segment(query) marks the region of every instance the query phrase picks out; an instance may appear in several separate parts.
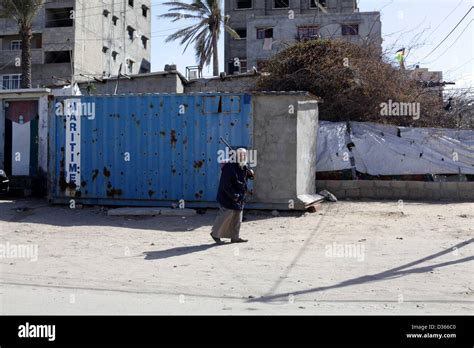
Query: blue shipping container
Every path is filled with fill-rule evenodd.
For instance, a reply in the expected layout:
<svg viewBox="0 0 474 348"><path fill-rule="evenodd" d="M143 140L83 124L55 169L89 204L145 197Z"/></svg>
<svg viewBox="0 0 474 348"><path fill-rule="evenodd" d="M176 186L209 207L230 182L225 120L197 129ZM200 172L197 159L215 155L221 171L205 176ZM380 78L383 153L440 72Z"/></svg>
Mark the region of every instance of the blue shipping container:
<svg viewBox="0 0 474 348"><path fill-rule="evenodd" d="M220 165L218 161L219 150L225 150L225 145L219 140L222 136L233 146L252 147L252 119L251 94L210 93L194 94L162 94L99 96L57 97L50 107L49 142L49 196L52 203L67 203L73 196L76 201L88 204L166 206L184 199L186 206L216 206L215 200L220 172Z"/></svg>

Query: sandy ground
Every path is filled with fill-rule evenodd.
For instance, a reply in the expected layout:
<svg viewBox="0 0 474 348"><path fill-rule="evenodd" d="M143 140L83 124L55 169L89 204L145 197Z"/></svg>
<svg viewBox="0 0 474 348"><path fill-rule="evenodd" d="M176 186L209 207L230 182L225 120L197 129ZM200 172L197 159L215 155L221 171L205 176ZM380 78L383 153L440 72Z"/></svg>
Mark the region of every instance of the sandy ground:
<svg viewBox="0 0 474 348"><path fill-rule="evenodd" d="M465 314L474 313L474 203L439 204L406 203L401 208L397 202L351 202L325 203L319 212L312 214L285 214L273 218L270 213L249 213L240 234L251 241L246 244L214 245L209 234L216 210L192 217L109 217L103 209L91 207L73 210L62 206L49 206L44 200L0 201L0 245L12 247L23 245L38 246L37 262L26 258L0 256L0 314Z"/></svg>

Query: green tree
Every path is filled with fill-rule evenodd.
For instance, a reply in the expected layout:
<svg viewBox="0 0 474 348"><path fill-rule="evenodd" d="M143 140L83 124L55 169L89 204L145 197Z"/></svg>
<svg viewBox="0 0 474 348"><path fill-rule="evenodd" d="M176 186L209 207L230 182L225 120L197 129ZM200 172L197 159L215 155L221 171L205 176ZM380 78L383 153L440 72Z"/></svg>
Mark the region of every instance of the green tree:
<svg viewBox="0 0 474 348"><path fill-rule="evenodd" d="M191 19L197 22L183 29L179 30L167 37L166 42L180 40L181 45L186 44L183 53L191 43L194 43L196 57L200 70L206 65L210 64L211 56L213 61L213 75L218 77L219 73L218 48L218 42L222 28L234 38L239 38L239 35L228 25L229 17L222 14L221 0L194 0L191 4L180 2L165 2L164 5L171 6L166 14L159 16L165 18L172 18L172 22Z"/></svg>
<svg viewBox="0 0 474 348"><path fill-rule="evenodd" d="M21 84L21 88L32 88L32 74L31 51L31 41L33 36L32 29L32 24L39 11L44 4L45 0L0 0L0 16L14 19L17 22L22 43L21 64L22 71Z"/></svg>

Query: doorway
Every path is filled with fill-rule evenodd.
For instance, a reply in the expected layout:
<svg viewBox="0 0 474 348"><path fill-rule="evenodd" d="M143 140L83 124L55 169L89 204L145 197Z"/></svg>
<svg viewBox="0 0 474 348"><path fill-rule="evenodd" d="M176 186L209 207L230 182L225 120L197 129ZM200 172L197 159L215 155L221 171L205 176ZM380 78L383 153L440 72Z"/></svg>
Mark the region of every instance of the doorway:
<svg viewBox="0 0 474 348"><path fill-rule="evenodd" d="M5 172L10 176L26 176L31 177L37 175L38 161L38 146L39 142L38 135L38 126L39 122L38 107L38 101L26 100L20 101L11 101L5 102L5 125L4 160Z"/></svg>

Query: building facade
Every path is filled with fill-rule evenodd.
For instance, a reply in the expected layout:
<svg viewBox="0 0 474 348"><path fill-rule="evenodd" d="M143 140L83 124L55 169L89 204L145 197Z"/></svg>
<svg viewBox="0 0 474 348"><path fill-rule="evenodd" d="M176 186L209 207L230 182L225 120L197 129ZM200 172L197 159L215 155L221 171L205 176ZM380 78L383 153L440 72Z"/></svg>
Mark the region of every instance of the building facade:
<svg viewBox="0 0 474 348"><path fill-rule="evenodd" d="M52 86L74 81L81 81L89 79L93 76L97 77L117 75L121 64L123 73L133 74L150 72L150 54L151 10L150 0L91 0L87 1L69 0L56 0L46 2L34 21L32 47L32 87ZM16 22L9 18L0 18L0 86L4 89L19 89L21 76L21 40Z"/></svg>
<svg viewBox="0 0 474 348"><path fill-rule="evenodd" d="M293 43L304 40L319 38L336 39L343 39L354 43L371 42L381 49L382 40L381 35L381 21L379 12L359 12L356 0L225 0L225 14L230 16L229 25L239 33L240 39L235 39L225 33L225 51L226 73L245 72L253 67L257 68L266 60Z"/></svg>

